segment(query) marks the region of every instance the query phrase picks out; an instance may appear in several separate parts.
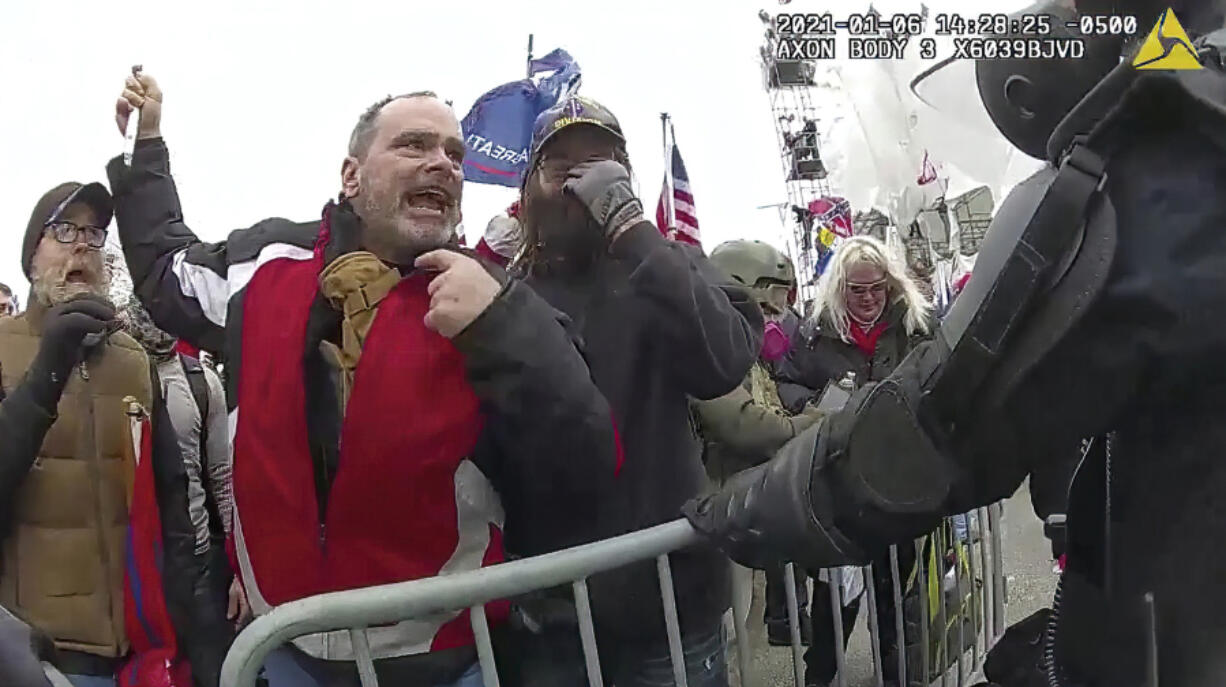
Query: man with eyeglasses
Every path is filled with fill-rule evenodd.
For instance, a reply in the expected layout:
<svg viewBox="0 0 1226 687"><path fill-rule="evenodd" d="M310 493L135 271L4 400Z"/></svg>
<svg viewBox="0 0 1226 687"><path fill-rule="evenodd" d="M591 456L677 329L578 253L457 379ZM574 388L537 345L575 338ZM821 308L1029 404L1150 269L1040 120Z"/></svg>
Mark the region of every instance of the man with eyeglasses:
<svg viewBox="0 0 1226 687"><path fill-rule="evenodd" d="M21 250L22 269L32 285L27 312L0 320L0 593L0 604L26 619L56 642L59 666L76 686L111 685L130 644L124 626L125 536L127 532L132 474L132 442L126 400L131 399L152 409L149 361L137 343L116 329L115 310L105 298L107 279L102 250L112 216L112 199L104 185L72 183L58 185L39 200L30 219Z"/></svg>
<svg viewBox="0 0 1226 687"><path fill-rule="evenodd" d="M0 317L18 315L19 302L9 286L0 282Z"/></svg>

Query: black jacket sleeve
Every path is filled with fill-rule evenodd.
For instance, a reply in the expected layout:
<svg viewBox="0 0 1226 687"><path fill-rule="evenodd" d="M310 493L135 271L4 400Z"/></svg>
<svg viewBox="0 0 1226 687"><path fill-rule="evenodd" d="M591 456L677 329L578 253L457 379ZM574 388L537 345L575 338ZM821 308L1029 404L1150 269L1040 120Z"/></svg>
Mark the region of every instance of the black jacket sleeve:
<svg viewBox="0 0 1226 687"><path fill-rule="evenodd" d="M709 400L728 393L741 383L760 352L764 317L748 290L731 282L696 249L666 240L651 223L645 221L629 229L611 245L611 254L632 266L631 285L642 301L644 314L659 335L663 354L668 360L667 369L673 370L687 394L699 400Z"/></svg>
<svg viewBox="0 0 1226 687"><path fill-rule="evenodd" d="M57 417L40 406L34 399L27 379L0 400L0 542L8 533L15 496L36 458L45 436Z"/></svg>
<svg viewBox="0 0 1226 687"><path fill-rule="evenodd" d="M202 242L185 224L175 183L170 171L168 150L163 140L159 138L137 141L130 170L119 157L111 160L107 168L115 204L116 224L135 292L159 327L203 350L221 351L223 343L223 331L228 295L226 284L228 266L226 242L212 244Z"/></svg>
<svg viewBox="0 0 1226 687"><path fill-rule="evenodd" d="M594 383L586 363L564 325L564 318L522 282L508 280L495 301L453 341L465 358L470 383L486 411L487 433L499 458L498 471L516 473L516 484L528 481L562 487L587 484L603 475L613 476L619 458L609 405Z"/></svg>

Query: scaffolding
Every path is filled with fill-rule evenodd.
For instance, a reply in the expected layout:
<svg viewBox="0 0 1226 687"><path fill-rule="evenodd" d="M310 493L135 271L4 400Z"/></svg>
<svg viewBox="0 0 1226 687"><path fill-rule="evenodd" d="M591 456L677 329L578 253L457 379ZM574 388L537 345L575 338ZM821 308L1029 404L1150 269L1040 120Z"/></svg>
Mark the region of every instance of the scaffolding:
<svg viewBox="0 0 1226 687"><path fill-rule="evenodd" d="M811 201L832 195L827 170L821 156L819 126L821 122L818 110L814 105L815 91L819 88L816 64L811 61L780 61L775 59L781 35L776 31L774 17L763 11L758 14L766 27L765 40L760 50L763 86L768 96L776 133L777 148L787 189L787 206L781 216L785 224L785 250L795 264L799 285L799 299L805 303L815 296L817 270L821 256L811 219L806 221L805 215Z"/></svg>

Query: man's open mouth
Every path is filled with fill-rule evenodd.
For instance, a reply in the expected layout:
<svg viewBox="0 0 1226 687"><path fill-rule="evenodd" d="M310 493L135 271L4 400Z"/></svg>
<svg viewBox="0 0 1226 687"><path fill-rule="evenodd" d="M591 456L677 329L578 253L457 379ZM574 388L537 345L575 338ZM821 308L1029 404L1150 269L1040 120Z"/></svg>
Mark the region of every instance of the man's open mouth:
<svg viewBox="0 0 1226 687"><path fill-rule="evenodd" d="M453 199L450 193L440 187L428 187L413 191L405 196L406 205L413 210L442 215L453 205Z"/></svg>
<svg viewBox="0 0 1226 687"><path fill-rule="evenodd" d="M89 282L88 276L86 272L80 269L75 269L69 271L65 276L65 283L71 283L84 284Z"/></svg>

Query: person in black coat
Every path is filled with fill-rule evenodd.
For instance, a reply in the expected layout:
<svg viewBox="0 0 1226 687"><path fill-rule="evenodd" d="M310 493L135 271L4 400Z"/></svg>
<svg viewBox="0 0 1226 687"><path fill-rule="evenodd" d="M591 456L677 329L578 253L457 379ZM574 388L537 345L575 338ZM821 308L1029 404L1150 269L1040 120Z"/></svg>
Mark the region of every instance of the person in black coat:
<svg viewBox="0 0 1226 687"><path fill-rule="evenodd" d="M701 459L702 447L690 420L690 401L718 398L741 384L762 349L763 314L747 289L730 281L693 246L669 241L643 216L642 203L633 193L624 136L613 113L590 99L573 96L538 117L520 203L525 245L513 271L554 307L569 316L580 331L594 382L609 402L623 451L623 461L596 501L567 507L572 514L586 507L593 514L588 524L546 548L555 548L627 533L675 519L683 503L710 487ZM594 577L589 583L603 666L611 681L621 686L672 681L656 566L649 561ZM673 553L671 561L690 685L726 685L722 618L730 603L729 561L715 549L701 547ZM524 653L540 652L535 669L548 668L554 677L532 674L529 685L585 683L582 655L574 628L563 628L554 635L540 635ZM520 611L536 619L530 607Z"/></svg>

